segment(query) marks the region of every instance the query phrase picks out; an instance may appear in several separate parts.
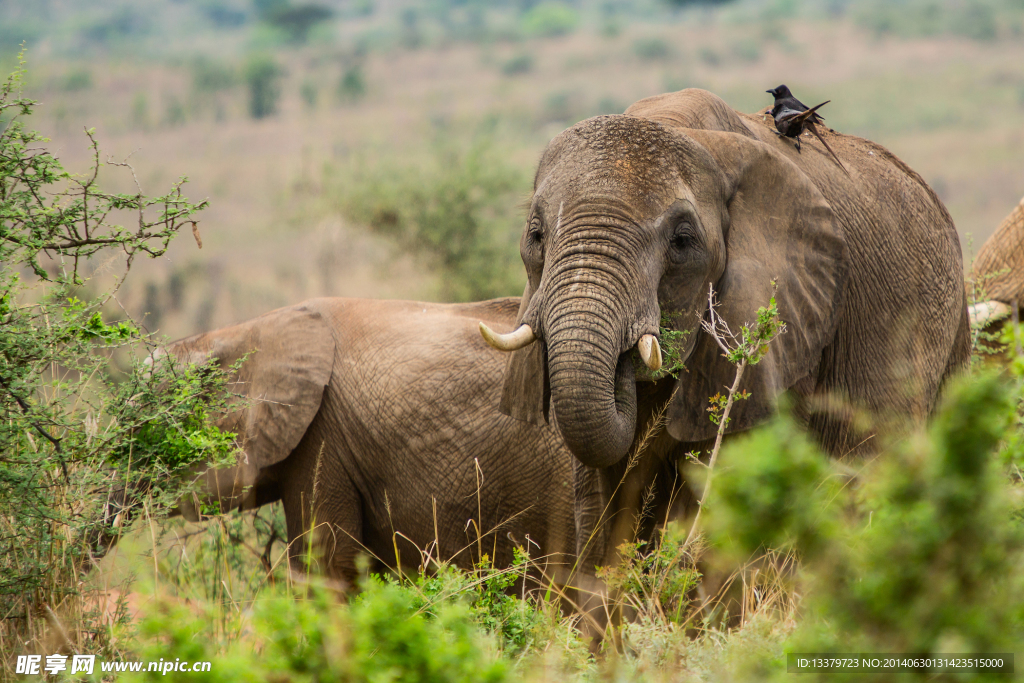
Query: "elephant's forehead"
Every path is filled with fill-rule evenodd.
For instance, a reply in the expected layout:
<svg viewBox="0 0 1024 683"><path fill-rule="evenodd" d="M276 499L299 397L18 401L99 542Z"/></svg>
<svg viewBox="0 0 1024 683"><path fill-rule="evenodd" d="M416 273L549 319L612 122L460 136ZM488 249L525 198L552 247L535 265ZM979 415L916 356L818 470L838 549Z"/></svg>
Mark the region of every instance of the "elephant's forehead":
<svg viewBox="0 0 1024 683"><path fill-rule="evenodd" d="M595 190L603 194L617 194L633 198L650 199L673 186L676 173L672 152L674 148L670 133L658 124L640 119L623 116L603 116L586 120L567 130L554 140L545 157L544 164L558 181L575 194L585 194Z"/></svg>

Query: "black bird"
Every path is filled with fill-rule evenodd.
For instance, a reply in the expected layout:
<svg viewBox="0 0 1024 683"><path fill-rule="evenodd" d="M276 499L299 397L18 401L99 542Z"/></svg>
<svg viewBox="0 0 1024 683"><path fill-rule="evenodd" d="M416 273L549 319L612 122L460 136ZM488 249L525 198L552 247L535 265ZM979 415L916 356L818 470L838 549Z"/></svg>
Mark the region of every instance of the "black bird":
<svg viewBox="0 0 1024 683"><path fill-rule="evenodd" d="M781 85L776 88L766 91L774 96L775 102L771 111L779 136L794 138L797 151L801 150L799 137L805 130L809 130L823 145L830 153L840 166L846 171L845 167L831 148L819 134L815 125L825 120L815 111L831 101L830 100L809 108L793 96L787 85Z"/></svg>
<svg viewBox="0 0 1024 683"><path fill-rule="evenodd" d="M773 96L775 99L772 114L775 118L782 109L790 109L796 112L803 112L808 110L808 107L799 100L793 96L788 86L783 84L773 89L765 91ZM825 119L818 114L814 114L812 119L814 123L822 123Z"/></svg>

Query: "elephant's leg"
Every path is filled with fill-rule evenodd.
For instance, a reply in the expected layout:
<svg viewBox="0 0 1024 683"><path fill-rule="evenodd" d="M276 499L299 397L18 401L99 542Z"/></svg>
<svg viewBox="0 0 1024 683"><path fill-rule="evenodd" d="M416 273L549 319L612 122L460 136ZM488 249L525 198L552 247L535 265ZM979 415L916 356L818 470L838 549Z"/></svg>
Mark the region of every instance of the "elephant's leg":
<svg viewBox="0 0 1024 683"><path fill-rule="evenodd" d="M572 582L576 606L582 616L581 629L585 637L590 638L595 645L599 643L608 621L607 608L607 588L604 582L596 577L595 569L606 562L611 534L607 518L612 491L602 470L588 467L573 457L573 479L576 532L576 566Z"/></svg>
<svg viewBox="0 0 1024 683"><path fill-rule="evenodd" d="M666 502L659 500L664 459L661 453L644 450L644 454L634 459L628 458L610 467L601 469L590 468L575 460L573 465L577 534L578 571L574 581L579 609L582 615L581 630L591 641L591 650L597 650L610 625L617 626L633 617L632 611L595 573L596 566L613 567L622 561L617 549L624 542L650 538L655 525L665 520L655 518L659 508L664 509ZM612 629L612 635L617 637L617 629Z"/></svg>
<svg viewBox="0 0 1024 683"><path fill-rule="evenodd" d="M311 429L289 459L290 465L282 476L281 493L285 511L289 545L289 559L292 570L301 573L316 572L341 583L343 591L355 588L358 578L357 557L363 549L363 524L362 501L356 488L345 472L336 449L330 448L328 441L317 434L318 429Z"/></svg>

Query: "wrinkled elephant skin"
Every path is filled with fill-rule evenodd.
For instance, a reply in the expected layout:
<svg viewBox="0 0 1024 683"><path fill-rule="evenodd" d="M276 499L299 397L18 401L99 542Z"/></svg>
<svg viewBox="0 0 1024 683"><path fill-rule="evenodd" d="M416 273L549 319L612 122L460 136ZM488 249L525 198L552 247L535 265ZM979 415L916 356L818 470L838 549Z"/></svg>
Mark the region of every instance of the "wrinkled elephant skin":
<svg viewBox="0 0 1024 683"><path fill-rule="evenodd" d="M421 561L419 550L431 548L432 556L469 568L484 552L498 567L511 563L514 544L529 547L532 557L553 555L552 562L564 562L574 551L571 457L553 427L529 425L498 413L498 401L506 357L486 345L476 329L480 319L502 332L512 328L520 300L504 299L461 305L346 299L314 299L240 324L174 342L167 350L181 361L202 362L213 356L224 369L248 353L232 389L246 400L219 425L240 435L246 453L237 467L206 472L208 495L221 501L222 509L248 508L283 499L293 567L303 568L302 552L311 526L316 556L326 574L350 585L357 578L356 557L362 551L394 568L396 544L401 562L415 571Z"/></svg>

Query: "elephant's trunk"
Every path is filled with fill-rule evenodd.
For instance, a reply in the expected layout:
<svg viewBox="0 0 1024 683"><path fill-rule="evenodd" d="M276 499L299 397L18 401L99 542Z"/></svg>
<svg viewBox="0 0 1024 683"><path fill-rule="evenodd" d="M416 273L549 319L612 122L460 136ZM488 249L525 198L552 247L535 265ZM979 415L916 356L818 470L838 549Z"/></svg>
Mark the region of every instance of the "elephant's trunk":
<svg viewBox="0 0 1024 683"><path fill-rule="evenodd" d="M598 468L607 467L619 461L627 452L634 438L636 418L636 389L633 366L628 354L622 353L624 322L609 306L600 302L592 291L555 302L547 310L547 346L551 396L559 428L569 450L585 465Z"/></svg>

